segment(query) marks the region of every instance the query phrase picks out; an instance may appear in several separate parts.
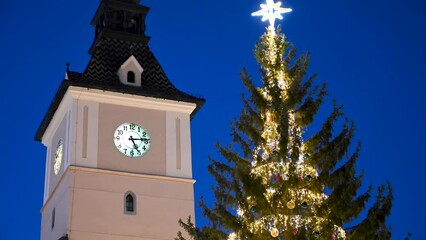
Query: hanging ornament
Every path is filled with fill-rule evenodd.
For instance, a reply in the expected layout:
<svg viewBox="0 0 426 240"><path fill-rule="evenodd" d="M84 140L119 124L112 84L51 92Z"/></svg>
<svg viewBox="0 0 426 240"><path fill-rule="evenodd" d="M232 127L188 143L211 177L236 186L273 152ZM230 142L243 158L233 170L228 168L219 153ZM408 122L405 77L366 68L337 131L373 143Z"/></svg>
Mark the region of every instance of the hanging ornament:
<svg viewBox="0 0 426 240"><path fill-rule="evenodd" d="M298 229L294 229L293 231L293 235L297 235L298 233Z"/></svg>
<svg viewBox="0 0 426 240"><path fill-rule="evenodd" d="M269 156L265 151L262 155L262 159L265 160L266 160L270 157Z"/></svg>
<svg viewBox="0 0 426 240"><path fill-rule="evenodd" d="M270 179L271 183L277 183L278 182L275 174L271 176Z"/></svg>
<svg viewBox="0 0 426 240"><path fill-rule="evenodd" d="M280 174L276 174L275 177L277 182L281 181L281 175Z"/></svg>
<svg viewBox="0 0 426 240"><path fill-rule="evenodd" d="M289 209L294 209L295 207L295 202L293 200L289 200L291 201L287 202L287 204L286 204Z"/></svg>
<svg viewBox="0 0 426 240"><path fill-rule="evenodd" d="M273 227L270 229L270 233L272 237L278 237L279 235L279 230L277 228Z"/></svg>
<svg viewBox="0 0 426 240"><path fill-rule="evenodd" d="M256 167L257 163L256 159L255 161L254 159L251 163L252 168L253 167Z"/></svg>
<svg viewBox="0 0 426 240"><path fill-rule="evenodd" d="M301 206L303 209L307 209L308 207L308 206L307 202L303 202L301 205Z"/></svg>
<svg viewBox="0 0 426 240"><path fill-rule="evenodd" d="M303 174L298 174L298 176L297 177L299 181L302 181L303 179Z"/></svg>

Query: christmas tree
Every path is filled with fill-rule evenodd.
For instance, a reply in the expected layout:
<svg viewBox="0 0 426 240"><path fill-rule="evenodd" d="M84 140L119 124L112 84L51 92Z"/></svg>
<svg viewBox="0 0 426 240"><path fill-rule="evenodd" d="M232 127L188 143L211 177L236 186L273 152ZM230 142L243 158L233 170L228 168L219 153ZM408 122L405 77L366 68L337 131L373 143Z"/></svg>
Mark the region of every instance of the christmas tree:
<svg viewBox="0 0 426 240"><path fill-rule="evenodd" d="M352 122L343 119L342 107L336 104L318 132L309 133L308 128L313 122L326 94L325 84L316 87L313 82L315 76L306 77L310 58L308 54L296 58L296 51L286 40L280 29L275 30L274 23L276 18L282 19L281 14L292 10L280 7L281 3L275 3L271 0L267 0L267 4L261 4L262 10L252 14L269 21L270 25L255 47L255 57L261 68L262 86L257 88L245 69L240 76L250 95L248 98L243 97L244 107L239 118L232 124L231 131L234 143L229 146L218 145L218 150L226 161L210 159L209 171L217 182L214 191L216 200L213 207L209 207L202 200L200 204L210 224L201 228L196 228L189 218L187 222L179 221L193 240L209 240L326 239L390 239L391 233L385 221L390 212L392 201L392 192L389 184L379 187L375 201L367 211L366 207L372 193L371 187L365 192L360 192L362 174L356 174L356 164L360 150L360 144L353 147L354 126ZM179 232L177 240L187 239ZM358 219L362 212L366 213L365 219Z"/></svg>

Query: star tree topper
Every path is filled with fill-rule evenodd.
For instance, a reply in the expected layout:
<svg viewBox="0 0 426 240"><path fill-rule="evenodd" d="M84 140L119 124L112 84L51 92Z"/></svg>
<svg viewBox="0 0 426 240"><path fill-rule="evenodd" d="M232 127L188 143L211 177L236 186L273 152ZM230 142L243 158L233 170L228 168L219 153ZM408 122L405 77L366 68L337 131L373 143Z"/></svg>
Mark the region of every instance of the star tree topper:
<svg viewBox="0 0 426 240"><path fill-rule="evenodd" d="M275 19L283 19L282 15L281 14L290 12L293 10L290 8L282 8L281 6L281 2L279 2L275 3L274 0L266 0L266 4L260 4L261 10L252 13L252 16L262 16L262 21L263 21L269 20L270 26L269 26L273 31L274 29Z"/></svg>

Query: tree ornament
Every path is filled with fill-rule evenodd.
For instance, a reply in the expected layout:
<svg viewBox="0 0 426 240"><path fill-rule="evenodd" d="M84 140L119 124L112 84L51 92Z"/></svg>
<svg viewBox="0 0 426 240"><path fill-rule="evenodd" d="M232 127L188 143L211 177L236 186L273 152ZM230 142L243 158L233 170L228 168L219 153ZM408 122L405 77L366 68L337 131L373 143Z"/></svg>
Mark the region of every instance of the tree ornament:
<svg viewBox="0 0 426 240"><path fill-rule="evenodd" d="M270 179L271 183L277 183L278 181L276 175L275 174L271 176Z"/></svg>
<svg viewBox="0 0 426 240"><path fill-rule="evenodd" d="M281 179L284 181L288 181L289 179L289 178L288 174L284 173L282 174L281 175Z"/></svg>
<svg viewBox="0 0 426 240"><path fill-rule="evenodd" d="M256 159L255 161L254 159L251 163L252 168L253 167L256 167L257 163Z"/></svg>
<svg viewBox="0 0 426 240"><path fill-rule="evenodd" d="M272 237L278 237L279 235L279 230L277 228L273 227L270 229L270 233Z"/></svg>
<svg viewBox="0 0 426 240"><path fill-rule="evenodd" d="M295 207L295 202L293 200L289 200L291 201L287 202L287 204L286 204L289 209L294 209Z"/></svg>
<svg viewBox="0 0 426 240"><path fill-rule="evenodd" d="M301 205L301 206L303 209L307 209L308 207L308 206L307 202L303 202Z"/></svg>
<svg viewBox="0 0 426 240"><path fill-rule="evenodd" d="M281 175L280 174L276 174L276 177L275 175L277 182L281 181Z"/></svg>
<svg viewBox="0 0 426 240"><path fill-rule="evenodd" d="M265 151L262 155L262 159L265 160L266 160L270 157L269 156Z"/></svg>
<svg viewBox="0 0 426 240"><path fill-rule="evenodd" d="M297 235L298 233L298 229L294 229L293 231L293 235Z"/></svg>

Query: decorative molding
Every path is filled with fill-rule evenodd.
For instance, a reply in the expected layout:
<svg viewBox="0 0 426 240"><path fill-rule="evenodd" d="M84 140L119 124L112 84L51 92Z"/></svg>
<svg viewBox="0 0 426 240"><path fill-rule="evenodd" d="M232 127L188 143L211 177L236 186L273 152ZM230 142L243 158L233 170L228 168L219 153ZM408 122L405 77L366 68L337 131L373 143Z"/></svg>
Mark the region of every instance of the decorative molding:
<svg viewBox="0 0 426 240"><path fill-rule="evenodd" d="M167 111L180 112L190 114L195 110L197 104L184 102L168 100L142 96L119 93L115 92L105 91L95 89L91 89L73 86L70 86L64 98L69 94L74 98L102 103L106 103L139 108L150 109L154 110Z"/></svg>
<svg viewBox="0 0 426 240"><path fill-rule="evenodd" d="M78 166L69 166L67 171L77 171L90 172L107 174L112 175L128 176L133 177L149 179L167 181L174 182L191 183L193 184L197 181L193 179L184 178L180 178L164 176L156 175L142 174L138 173L124 172L111 170L94 168L90 168Z"/></svg>

